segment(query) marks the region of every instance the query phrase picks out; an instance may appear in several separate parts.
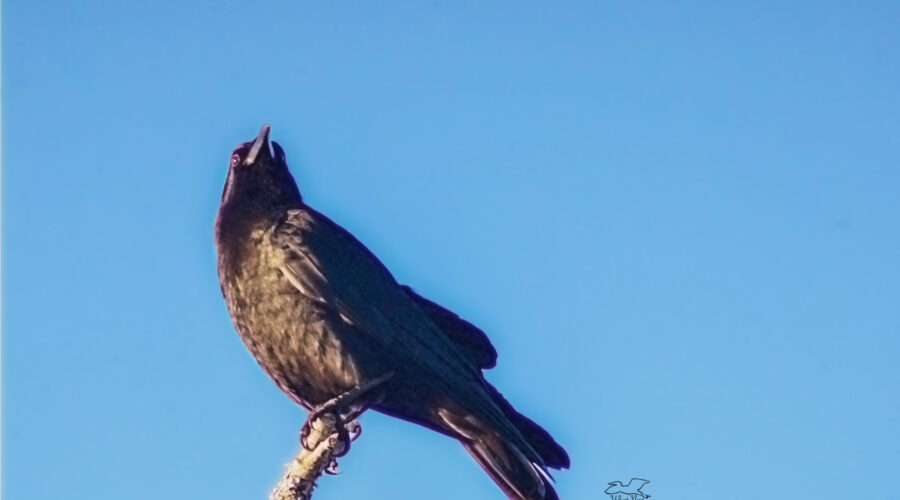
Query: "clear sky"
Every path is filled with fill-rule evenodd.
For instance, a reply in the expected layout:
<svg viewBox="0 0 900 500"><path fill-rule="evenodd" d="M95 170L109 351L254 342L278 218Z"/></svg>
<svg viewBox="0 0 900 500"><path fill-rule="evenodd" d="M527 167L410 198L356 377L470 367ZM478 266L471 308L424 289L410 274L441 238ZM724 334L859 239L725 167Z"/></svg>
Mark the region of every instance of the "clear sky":
<svg viewBox="0 0 900 500"><path fill-rule="evenodd" d="M3 1L3 498L10 499L264 498L295 451L304 413L277 390L246 351L231 325L216 277L213 224L231 150L269 122L309 203L358 235L400 279L487 330L501 356L489 378L525 413L547 427L572 454L573 469L556 474L562 499L603 499L607 481L646 478L653 499L896 498L900 443L900 141L900 8L896 2L566 2L349 2L334 6L295 1L63 2ZM341 464L342 476L324 478L315 498L501 499L502 494L456 442L405 422L370 413L363 418L364 434Z"/></svg>

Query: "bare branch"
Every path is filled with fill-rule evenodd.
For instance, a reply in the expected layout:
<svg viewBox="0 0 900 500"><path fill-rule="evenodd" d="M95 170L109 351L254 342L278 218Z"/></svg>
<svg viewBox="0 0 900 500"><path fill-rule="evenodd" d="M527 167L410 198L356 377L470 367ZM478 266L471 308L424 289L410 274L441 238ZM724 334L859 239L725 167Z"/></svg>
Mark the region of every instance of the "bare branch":
<svg viewBox="0 0 900 500"><path fill-rule="evenodd" d="M302 446L299 454L292 462L288 464L284 475L270 494L270 500L310 500L318 479L334 461L334 457L343 453L344 444L338 436L335 418L332 414L323 414L310 423L310 431L306 439L311 450L307 450Z"/></svg>

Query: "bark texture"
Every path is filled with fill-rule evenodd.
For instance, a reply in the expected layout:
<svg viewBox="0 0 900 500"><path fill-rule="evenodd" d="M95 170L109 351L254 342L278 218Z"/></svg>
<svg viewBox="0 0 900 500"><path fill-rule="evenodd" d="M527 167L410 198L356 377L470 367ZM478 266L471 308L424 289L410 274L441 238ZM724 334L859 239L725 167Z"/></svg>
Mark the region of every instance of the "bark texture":
<svg viewBox="0 0 900 500"><path fill-rule="evenodd" d="M310 500L318 478L325 472L336 473L336 464L335 457L343 454L345 445L338 435L334 416L330 414L324 414L310 422L310 431L306 439L310 450L302 446L299 455L287 465L286 470L282 478L270 494L270 500ZM358 436L358 424L354 422L356 430L352 438Z"/></svg>

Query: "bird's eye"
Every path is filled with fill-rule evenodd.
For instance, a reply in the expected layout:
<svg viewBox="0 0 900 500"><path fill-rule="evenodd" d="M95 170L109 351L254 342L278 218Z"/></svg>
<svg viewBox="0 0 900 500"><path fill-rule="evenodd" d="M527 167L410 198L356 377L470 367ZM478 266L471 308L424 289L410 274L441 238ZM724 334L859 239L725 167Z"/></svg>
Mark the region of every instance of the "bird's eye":
<svg viewBox="0 0 900 500"><path fill-rule="evenodd" d="M233 167L237 165L240 161L240 159L239 155L235 154L231 157L230 161L230 165Z"/></svg>

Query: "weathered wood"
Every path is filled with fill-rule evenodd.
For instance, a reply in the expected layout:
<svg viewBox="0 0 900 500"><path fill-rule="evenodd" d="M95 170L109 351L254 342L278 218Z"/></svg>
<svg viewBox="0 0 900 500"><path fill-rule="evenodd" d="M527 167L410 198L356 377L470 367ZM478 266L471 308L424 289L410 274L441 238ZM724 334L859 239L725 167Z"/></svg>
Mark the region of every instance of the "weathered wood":
<svg viewBox="0 0 900 500"><path fill-rule="evenodd" d="M306 439L308 446L312 449L308 450L302 446L299 455L287 465L285 474L270 494L270 500L311 500L313 490L319 477L328 470L337 455L341 455L344 451L344 445L336 431L335 418L332 414L323 414L310 423L310 431Z"/></svg>

